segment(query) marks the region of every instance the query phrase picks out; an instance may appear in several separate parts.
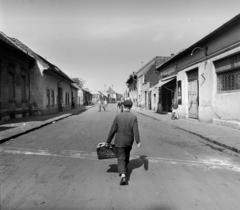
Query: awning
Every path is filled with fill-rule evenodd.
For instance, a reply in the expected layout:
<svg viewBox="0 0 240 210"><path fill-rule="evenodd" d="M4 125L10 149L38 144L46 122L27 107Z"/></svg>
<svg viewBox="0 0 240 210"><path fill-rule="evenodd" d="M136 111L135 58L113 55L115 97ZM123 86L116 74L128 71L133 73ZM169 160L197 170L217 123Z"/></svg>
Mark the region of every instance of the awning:
<svg viewBox="0 0 240 210"><path fill-rule="evenodd" d="M160 87L173 80L177 78L175 77L173 77L167 80L161 81L159 81L159 82L156 86L155 84L155 88L156 88Z"/></svg>

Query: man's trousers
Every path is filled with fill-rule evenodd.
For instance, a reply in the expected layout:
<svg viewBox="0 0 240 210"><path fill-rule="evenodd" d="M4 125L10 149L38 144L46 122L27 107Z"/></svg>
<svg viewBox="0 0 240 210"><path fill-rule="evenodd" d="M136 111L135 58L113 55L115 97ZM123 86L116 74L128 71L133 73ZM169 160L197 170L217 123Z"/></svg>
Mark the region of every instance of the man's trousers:
<svg viewBox="0 0 240 210"><path fill-rule="evenodd" d="M131 146L127 147L116 147L118 163L118 167L119 175L124 174L128 173L127 172L127 165L129 164L130 158L130 152L132 148Z"/></svg>

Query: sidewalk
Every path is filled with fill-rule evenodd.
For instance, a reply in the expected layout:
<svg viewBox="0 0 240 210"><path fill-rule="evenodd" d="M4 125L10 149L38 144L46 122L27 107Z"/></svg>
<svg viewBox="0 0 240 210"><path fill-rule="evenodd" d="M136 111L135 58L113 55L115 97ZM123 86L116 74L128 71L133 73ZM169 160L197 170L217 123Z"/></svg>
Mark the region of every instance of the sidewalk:
<svg viewBox="0 0 240 210"><path fill-rule="evenodd" d="M210 142L221 146L231 150L235 152L240 153L240 130L231 128L229 127L211 124L207 123L199 122L198 120L190 119L185 119L181 118L177 120L171 120L171 115L169 114L161 114L151 110L140 109L139 107L132 107L132 110L155 119L174 126L178 128L198 136Z"/></svg>
<svg viewBox="0 0 240 210"><path fill-rule="evenodd" d="M78 114L94 106L82 106L74 109L69 110L50 115L40 116L30 116L17 119L14 119L3 122L5 123L0 124L0 143L2 143L8 140L16 137L23 134L34 130L47 125L51 123L55 123L57 121L68 117L75 114Z"/></svg>

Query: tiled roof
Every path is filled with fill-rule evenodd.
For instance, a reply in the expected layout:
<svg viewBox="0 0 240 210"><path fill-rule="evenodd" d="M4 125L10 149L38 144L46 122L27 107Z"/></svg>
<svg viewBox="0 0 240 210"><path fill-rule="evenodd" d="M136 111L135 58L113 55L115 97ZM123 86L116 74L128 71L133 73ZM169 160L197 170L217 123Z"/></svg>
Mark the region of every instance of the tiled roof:
<svg viewBox="0 0 240 210"><path fill-rule="evenodd" d="M106 96L107 98L108 94L106 91L105 91L99 91L100 94Z"/></svg>
<svg viewBox="0 0 240 210"><path fill-rule="evenodd" d="M226 30L226 27L230 26L233 23L240 20L240 14L237 15L222 25L216 29L215 30L204 37L187 48L183 50L182 50L170 59L168 60L164 63L156 67L158 71L162 68L167 66L168 65L172 62L180 58L180 57L185 55L188 54L190 55L189 51L190 52L196 47L200 46L205 42L208 40L212 39L217 34L224 30Z"/></svg>
<svg viewBox="0 0 240 210"><path fill-rule="evenodd" d="M116 93L110 86L109 89L106 91L110 94L116 94Z"/></svg>
<svg viewBox="0 0 240 210"><path fill-rule="evenodd" d="M98 91L91 91L92 94L100 94L100 92Z"/></svg>
<svg viewBox="0 0 240 210"><path fill-rule="evenodd" d="M76 83L72 83L71 86L79 90L80 88Z"/></svg>
<svg viewBox="0 0 240 210"><path fill-rule="evenodd" d="M23 50L24 50L24 52L33 57L37 60L42 64L44 68L47 68L44 70L48 70L53 71L59 74L67 79L72 82L73 82L70 77L61 70L56 66L51 63L44 58L33 51L28 47L16 38L12 38L8 37L12 42Z"/></svg>
<svg viewBox="0 0 240 210"><path fill-rule="evenodd" d="M23 50L20 46L16 45L14 41L9 37L2 32L0 30L0 40L4 41L4 42L18 50L26 54L27 54L29 53L25 53L27 52Z"/></svg>
<svg viewBox="0 0 240 210"><path fill-rule="evenodd" d="M143 66L140 70L135 73L138 77L142 75L143 74L147 73L152 66L152 65L156 65L156 66L160 64L161 63L163 63L169 59L171 57L163 56L156 56Z"/></svg>

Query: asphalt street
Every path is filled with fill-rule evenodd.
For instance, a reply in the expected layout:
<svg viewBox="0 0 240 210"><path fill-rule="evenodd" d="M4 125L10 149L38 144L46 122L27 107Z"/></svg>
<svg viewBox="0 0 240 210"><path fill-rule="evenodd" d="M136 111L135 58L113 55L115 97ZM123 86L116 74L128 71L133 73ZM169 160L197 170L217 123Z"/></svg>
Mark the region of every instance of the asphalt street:
<svg viewBox="0 0 240 210"><path fill-rule="evenodd" d="M114 118L119 112L115 104L109 104L105 112L98 112L98 108L94 107L86 111L58 121L6 142L0 145L0 186L1 210L13 210L17 209L24 210L43 209L47 210L108 209L123 210L127 209L160 210L227 210L235 210L239 208L240 202L239 198L240 192L240 159L239 154L229 151L210 143L199 137L179 129L176 127L132 111L138 118L142 147L138 149L135 142L132 150L128 176L129 184L125 186L119 186L120 180L117 169L116 159L98 160L96 153L96 147L99 142L106 141L107 136Z"/></svg>

